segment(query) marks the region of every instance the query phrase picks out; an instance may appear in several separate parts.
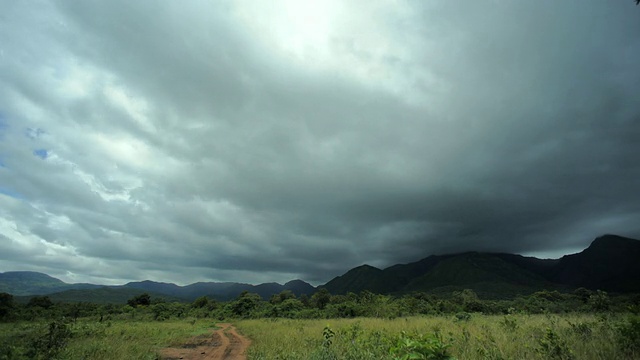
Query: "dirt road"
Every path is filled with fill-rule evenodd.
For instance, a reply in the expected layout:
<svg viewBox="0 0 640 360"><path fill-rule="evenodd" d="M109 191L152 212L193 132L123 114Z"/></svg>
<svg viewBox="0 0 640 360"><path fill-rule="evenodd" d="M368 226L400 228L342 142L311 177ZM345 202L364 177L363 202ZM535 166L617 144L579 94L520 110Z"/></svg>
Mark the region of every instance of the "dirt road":
<svg viewBox="0 0 640 360"><path fill-rule="evenodd" d="M235 327L227 323L216 324L219 328L209 335L201 335L193 338L181 346L177 347L166 348L160 351L161 358L165 360L176 360L180 359L187 360L246 360L246 351L251 342L237 333Z"/></svg>

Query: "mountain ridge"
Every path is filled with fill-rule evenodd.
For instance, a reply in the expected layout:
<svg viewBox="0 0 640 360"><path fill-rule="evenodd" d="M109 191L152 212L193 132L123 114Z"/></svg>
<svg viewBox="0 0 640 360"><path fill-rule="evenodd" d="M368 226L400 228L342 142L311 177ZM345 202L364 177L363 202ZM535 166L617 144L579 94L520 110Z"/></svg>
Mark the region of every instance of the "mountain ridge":
<svg viewBox="0 0 640 360"><path fill-rule="evenodd" d="M447 292L469 288L486 297L498 297L522 295L542 290L567 290L581 287L616 292L640 292L640 254L640 241L616 235L607 234L598 237L585 249L579 253L566 255L559 259L541 259L514 254L504 253L465 252L455 254L435 255L407 264L397 264L375 272L369 271L369 277L362 277L362 266L356 267L320 286L327 289L330 293L341 294L354 290L361 291L365 290L386 294L401 294L419 291L436 293Z"/></svg>
<svg viewBox="0 0 640 360"><path fill-rule="evenodd" d="M273 295L288 289L298 296L304 294L309 295L315 292L315 287L299 279L289 281L283 285L276 283L268 283L255 285L231 282L199 282L182 286L173 283L161 282L146 280L130 282L122 285L103 285L80 283L69 284L47 274L30 271L8 271L0 274L0 292L6 292L16 296L55 295L51 298L73 299L72 294L78 294L76 298L81 299L85 293L88 297L94 296L86 291L95 290L106 294L111 290L112 294L104 296L116 298L121 302L123 294L131 293L128 289L134 289L176 299L181 299L185 301L191 301L200 296L208 296L217 300L224 301L234 298L243 291L255 292L265 299Z"/></svg>
<svg viewBox="0 0 640 360"><path fill-rule="evenodd" d="M92 297L91 291L100 291L105 294L115 288L113 298L121 299L128 291L118 289L135 289L189 302L202 295L223 301L235 298L243 291L258 293L264 300L287 289L297 295L310 295L320 288L324 288L333 294L367 291L383 294L401 294L415 292L446 293L456 290L471 289L484 297L511 297L543 290L554 290L567 291L580 287L616 292L640 292L640 240L607 234L596 238L583 251L556 259L541 259L515 254L503 253L466 252L454 254L432 255L417 261L405 264L397 264L381 269L365 264L353 268L316 288L302 280L291 280L283 285L278 283L266 283L255 285L231 282L199 282L182 286L170 283L147 280L131 282L116 286L109 286L79 283L69 284L43 273L22 271L0 273L0 292L7 292L18 296L66 293L58 296L62 299L71 299L74 295Z"/></svg>

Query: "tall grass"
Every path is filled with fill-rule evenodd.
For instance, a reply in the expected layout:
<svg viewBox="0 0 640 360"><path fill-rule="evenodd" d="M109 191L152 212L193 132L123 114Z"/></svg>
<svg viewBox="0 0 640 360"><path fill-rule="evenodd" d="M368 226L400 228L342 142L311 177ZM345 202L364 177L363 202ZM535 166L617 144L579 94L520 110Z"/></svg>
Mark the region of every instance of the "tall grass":
<svg viewBox="0 0 640 360"><path fill-rule="evenodd" d="M403 333L416 336L437 334L445 346L449 344L448 353L459 359L636 359L640 354L620 347L618 325L624 321L622 316L601 316L581 314L569 315L523 315L489 316L475 314L468 317L414 317L389 320L374 318L323 320L243 320L236 323L239 330L252 339L252 346L249 350L249 359L306 359L323 358L354 359L392 359L389 349ZM328 326L334 333L330 354L322 351L323 329Z"/></svg>
<svg viewBox="0 0 640 360"><path fill-rule="evenodd" d="M184 343L188 338L209 332L215 325L210 321L196 320L146 321L118 320L101 322L95 320L83 319L66 325L70 331L70 335L64 347L56 354L55 359L93 359L97 360L116 359L157 359L158 352L161 348ZM0 360L7 359L19 359L48 358L47 348L48 344L43 344L41 340L49 337L48 331L49 327L47 323L40 323L23 323L0 324Z"/></svg>
<svg viewBox="0 0 640 360"><path fill-rule="evenodd" d="M627 314L499 315L486 315L462 313L454 316L427 316L390 319L368 318L316 320L270 319L240 320L234 322L240 333L250 338L249 359L305 359L403 359L415 349L433 347L439 355L433 359L446 359L452 356L458 359L557 359L561 360L582 359L640 359L640 320ZM114 319L101 322L96 318L84 318L74 322L55 323L49 322L32 322L0 323L0 360L9 359L157 359L160 348L184 344L189 338L209 332L216 326L212 319L188 319L157 321L146 319Z"/></svg>

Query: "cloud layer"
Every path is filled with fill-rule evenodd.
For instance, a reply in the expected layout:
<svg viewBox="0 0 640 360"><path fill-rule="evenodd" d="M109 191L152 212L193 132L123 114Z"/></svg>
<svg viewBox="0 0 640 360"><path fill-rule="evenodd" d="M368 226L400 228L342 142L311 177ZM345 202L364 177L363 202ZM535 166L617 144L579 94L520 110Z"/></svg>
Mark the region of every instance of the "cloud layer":
<svg viewBox="0 0 640 360"><path fill-rule="evenodd" d="M594 237L608 232L640 238L640 157L640 70L640 25L634 4L593 1L490 1L459 4L447 0L424 3L396 1L357 2L284 0L266 3L250 1L185 3L138 1L9 3L0 18L0 271L24 269L46 272L67 281L116 283L147 278L184 284L199 281L284 281L297 278L320 284L362 262L382 267L439 253L480 250L557 256L584 248Z"/></svg>

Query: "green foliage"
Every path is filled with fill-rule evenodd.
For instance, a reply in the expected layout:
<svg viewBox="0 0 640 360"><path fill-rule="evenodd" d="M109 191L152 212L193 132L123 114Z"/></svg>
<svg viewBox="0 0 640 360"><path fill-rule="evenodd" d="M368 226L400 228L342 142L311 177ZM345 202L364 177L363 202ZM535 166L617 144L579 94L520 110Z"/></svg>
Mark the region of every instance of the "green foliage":
<svg viewBox="0 0 640 360"><path fill-rule="evenodd" d="M327 289L325 288L320 288L317 292L312 295L311 299L311 303L317 308L321 310L323 310L329 303L331 299L331 295Z"/></svg>
<svg viewBox="0 0 640 360"><path fill-rule="evenodd" d="M51 300L48 296L33 296L29 301L27 305L29 307L39 307L45 309L49 309L53 306L53 302Z"/></svg>
<svg viewBox="0 0 640 360"><path fill-rule="evenodd" d="M198 298L192 303L192 307L197 308L202 308L206 307L209 303L209 301L208 297L204 296L202 296Z"/></svg>
<svg viewBox="0 0 640 360"><path fill-rule="evenodd" d="M333 337L335 336L335 332L327 325L323 330L323 337L324 339L322 345L325 348L329 348L333 342Z"/></svg>
<svg viewBox="0 0 640 360"><path fill-rule="evenodd" d="M618 338L618 343L621 348L628 353L635 353L637 356L640 352L640 317L636 315L631 316L617 328Z"/></svg>
<svg viewBox="0 0 640 360"><path fill-rule="evenodd" d="M587 289L583 287L579 287L581 288L578 288L573 291L573 295L577 298L583 303L586 304L593 293L592 291Z"/></svg>
<svg viewBox="0 0 640 360"><path fill-rule="evenodd" d="M426 336L417 334L409 335L403 331L396 341L394 346L389 349L389 354L396 360L423 359L446 360L453 359L455 358L448 354L448 349L452 345L444 342L440 333L435 331L433 335Z"/></svg>
<svg viewBox="0 0 640 360"><path fill-rule="evenodd" d="M0 320L5 320L9 318L13 310L15 305L13 296L11 294L5 293L0 293Z"/></svg>
<svg viewBox="0 0 640 360"><path fill-rule="evenodd" d="M513 332L517 330L519 326L515 317L510 315L506 315L508 316L504 316L500 323L500 324L506 332L507 331Z"/></svg>
<svg viewBox="0 0 640 360"><path fill-rule="evenodd" d="M274 305L280 304L285 301L287 300L296 299L296 297L294 293L290 290L285 290L277 294L272 295L271 300L270 298L270 303Z"/></svg>
<svg viewBox="0 0 640 360"><path fill-rule="evenodd" d="M585 340L590 338L592 336L593 332L593 328L594 324L585 322L582 322L574 323L568 320L567 321L573 333L577 335L581 338Z"/></svg>
<svg viewBox="0 0 640 360"><path fill-rule="evenodd" d="M251 316L254 311L257 310L262 302L262 298L257 294L244 291L238 297L235 302L231 303L231 310L233 315L246 318Z"/></svg>
<svg viewBox="0 0 640 360"><path fill-rule="evenodd" d="M151 298L149 294L147 293L143 293L132 298L127 301L127 304L132 307L143 306L149 306L151 303Z"/></svg>
<svg viewBox="0 0 640 360"><path fill-rule="evenodd" d="M610 309L611 303L608 295L605 291L597 290L598 291L590 296L588 302L591 306L593 310L598 311L606 311Z"/></svg>
<svg viewBox="0 0 640 360"><path fill-rule="evenodd" d="M469 321L471 318L471 314L466 312L458 312L460 313L456 313L455 316L456 321Z"/></svg>
<svg viewBox="0 0 640 360"><path fill-rule="evenodd" d="M564 340L551 328L547 328L543 336L538 341L538 346L537 351L544 359L571 360L575 358L568 346L565 340Z"/></svg>
<svg viewBox="0 0 640 360"><path fill-rule="evenodd" d="M34 339L31 347L26 354L30 359L53 359L65 348L72 335L71 331L67 324L59 320L49 323L48 330L45 334Z"/></svg>

